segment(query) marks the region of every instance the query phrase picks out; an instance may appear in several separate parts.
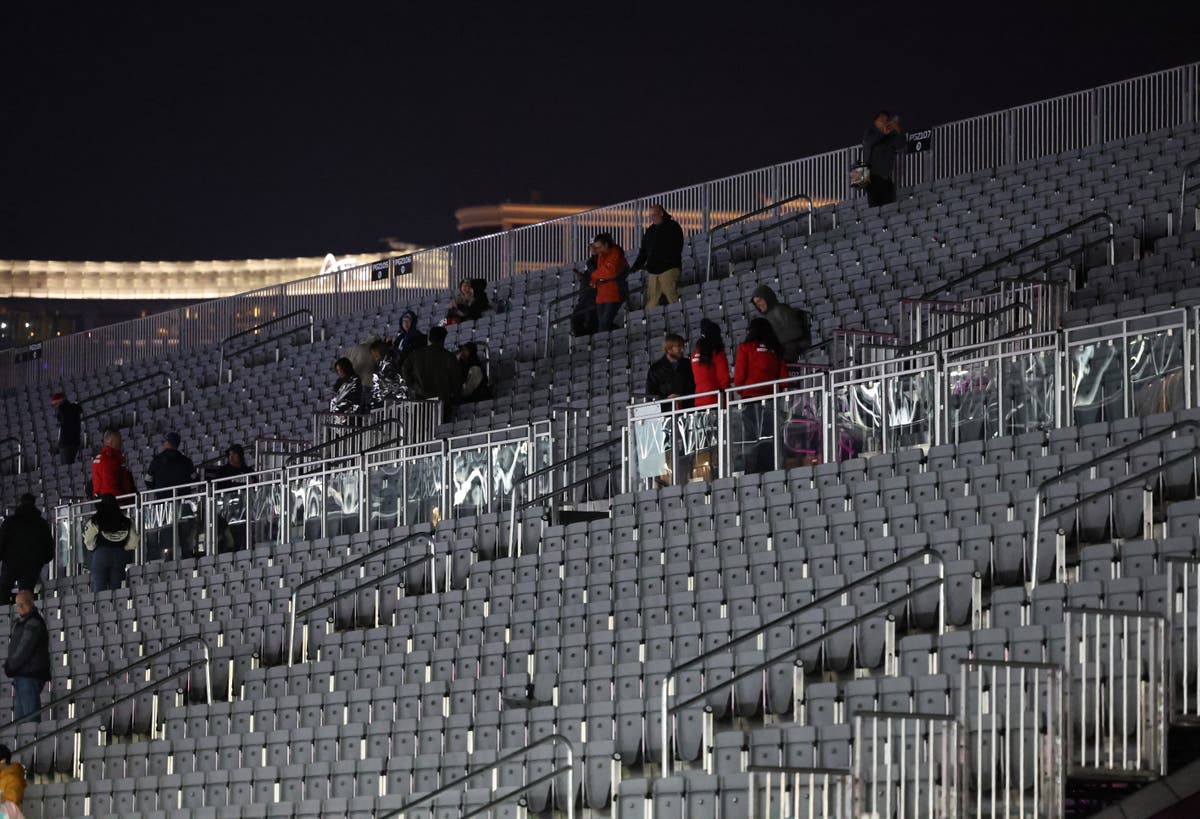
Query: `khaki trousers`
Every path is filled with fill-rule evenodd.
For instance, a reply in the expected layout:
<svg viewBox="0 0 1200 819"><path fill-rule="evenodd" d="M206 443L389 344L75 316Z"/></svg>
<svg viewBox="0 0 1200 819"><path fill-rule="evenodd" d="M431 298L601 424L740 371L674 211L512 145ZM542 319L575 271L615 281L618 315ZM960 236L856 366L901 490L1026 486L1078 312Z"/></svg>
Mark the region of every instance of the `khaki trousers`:
<svg viewBox="0 0 1200 819"><path fill-rule="evenodd" d="M680 268L673 268L658 274L647 274L647 294L645 306L647 310L657 307L661 296L665 296L668 304L678 301L677 285L680 273Z"/></svg>

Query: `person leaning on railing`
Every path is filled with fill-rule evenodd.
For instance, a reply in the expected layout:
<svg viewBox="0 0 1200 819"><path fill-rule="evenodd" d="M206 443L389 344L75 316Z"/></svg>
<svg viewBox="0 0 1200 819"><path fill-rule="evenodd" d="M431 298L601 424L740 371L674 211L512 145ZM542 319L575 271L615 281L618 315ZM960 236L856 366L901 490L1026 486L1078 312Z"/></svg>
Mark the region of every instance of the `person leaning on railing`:
<svg viewBox="0 0 1200 819"><path fill-rule="evenodd" d="M108 494L101 496L95 512L86 525L83 534L84 546L91 555L90 564L93 592L119 589L125 578L125 568L131 555L135 554L139 541L139 535L132 522L122 511L113 495Z"/></svg>
<svg viewBox="0 0 1200 819"><path fill-rule="evenodd" d="M119 496L133 494L136 490L122 450L123 442L120 432L115 429L106 429L103 435L103 446L92 462L91 475L91 493L96 497L108 494Z"/></svg>
<svg viewBox="0 0 1200 819"><path fill-rule="evenodd" d="M762 316L751 320L748 328L746 340L738 346L735 361L734 384L741 398L759 398L771 395L772 387L756 387L752 385L786 379L789 375L782 345L777 338L769 321ZM765 471L773 465L773 454L759 451L759 443L765 438L773 438L773 431L765 428L765 407L763 402L755 401L746 404L742 414L743 440L754 443L754 448L746 459L745 471L749 473Z"/></svg>

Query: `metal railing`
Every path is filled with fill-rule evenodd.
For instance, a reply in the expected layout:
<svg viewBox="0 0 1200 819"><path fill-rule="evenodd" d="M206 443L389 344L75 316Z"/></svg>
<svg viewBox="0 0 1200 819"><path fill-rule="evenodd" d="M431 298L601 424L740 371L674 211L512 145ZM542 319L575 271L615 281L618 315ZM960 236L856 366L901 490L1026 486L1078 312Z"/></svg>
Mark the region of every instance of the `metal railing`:
<svg viewBox="0 0 1200 819"><path fill-rule="evenodd" d="M1113 609L1068 607L1064 608L1065 630L1065 665L1068 682L1068 712L1077 723L1066 735L1070 749L1067 757L1073 774L1155 778L1167 775L1168 698L1165 617L1162 613Z"/></svg>
<svg viewBox="0 0 1200 819"><path fill-rule="evenodd" d="M1187 193L1191 190L1200 190L1200 186L1195 186L1189 190L1188 186L1188 179L1191 172L1200 168L1200 157L1184 166L1182 171L1181 180L1179 202L1179 220L1180 230L1182 233L1185 220L1185 200Z"/></svg>
<svg viewBox="0 0 1200 819"><path fill-rule="evenodd" d="M0 446L7 444L11 444L15 446L16 451L0 455L0 463L5 463L15 460L16 464L14 474L19 474L23 472L23 446L20 440L14 436L10 436L0 439Z"/></svg>
<svg viewBox="0 0 1200 819"><path fill-rule="evenodd" d="M1169 715L1173 722L1189 725L1200 723L1200 676L1198 672L1200 653L1200 558L1175 556L1167 558L1166 567L1168 597L1167 601L1168 667L1169 693L1171 704Z"/></svg>
<svg viewBox="0 0 1200 819"><path fill-rule="evenodd" d="M126 406L144 401L146 398L154 396L158 391L156 390L135 395L100 410L91 410L91 404L101 398L128 390L134 386L158 379L165 379L167 402L168 407L173 406L173 381L170 375L163 370L128 381L124 381L116 386L80 399L78 403L88 411L82 412L81 421L96 417L102 413L108 413Z"/></svg>
<svg viewBox="0 0 1200 819"><path fill-rule="evenodd" d="M282 468L287 462L288 457L312 446L312 442L300 439L269 437L259 437L254 440L254 466L259 470Z"/></svg>
<svg viewBox="0 0 1200 819"><path fill-rule="evenodd" d="M814 201L806 194L801 193L748 212L710 228L707 246L705 269L705 281L711 280L712 268L712 255L714 247L724 247L752 236L778 228L805 215L801 213L781 218L781 206L796 201L803 200L807 202L807 233L811 236L813 232ZM713 238L717 232L751 218L774 210L775 221L751 231L727 238L719 242L714 242Z"/></svg>
<svg viewBox="0 0 1200 819"><path fill-rule="evenodd" d="M803 192L817 201L839 201L851 197L847 169L858 157L860 146L853 146L623 202L538 224L414 253L391 261L384 276L377 276L379 263L365 264L83 333L43 341L35 361L24 348L0 354L0 388L46 381L217 344L231 329L258 322L260 316L274 316L319 305L321 314L333 318L384 305L444 297L453 280L480 277L492 282L577 260L597 231L609 231L622 247L633 247L643 231L649 206L659 203L674 213L687 234L707 232L711 226L761 206L762 201L779 201ZM1088 145L1198 121L1199 63L1191 63L1159 72L934 127L931 134L935 150L900 155L895 177L900 185L925 183L1079 149Z"/></svg>
<svg viewBox="0 0 1200 819"><path fill-rule="evenodd" d="M814 819L842 819L853 815L853 775L849 769L834 768L752 765L745 767L748 777L748 791L750 799L747 816L779 816ZM765 775L762 800L762 812L757 811L755 800L759 799L756 781L757 775ZM772 796L776 791L773 779L778 776L777 800ZM777 801L778 808L773 808L772 801Z"/></svg>
<svg viewBox="0 0 1200 819"><path fill-rule="evenodd" d="M301 591L341 575L348 570L366 563L399 547L422 538L428 539L430 551L424 555L407 562L398 571L407 572L423 562L435 557L434 542L431 535L422 532L412 534L383 546L305 580L292 588L289 606L290 617L288 636L288 665L293 666L295 653L295 631L297 618L301 615L326 607L342 597L358 591L358 586L350 592L336 595L332 598L323 600L302 611L298 611L298 596ZM377 582L391 574L369 578L369 582ZM303 656L307 654L307 639L301 646Z"/></svg>
<svg viewBox="0 0 1200 819"><path fill-rule="evenodd" d="M466 782L490 771L496 771L500 766L522 758L535 748L548 743L563 744L567 753L567 765L560 770L556 763L552 772L510 790L505 787L505 793L482 806L460 814L464 818L484 812L538 786L549 782L565 773L567 778L565 805L567 819L574 819L574 807L575 799L573 773L578 754L571 739L561 734L553 733L542 737L523 748L504 755L485 765L477 768L407 803L397 810L382 815L377 819L399 819L417 807L435 800L441 795L459 788ZM501 786L493 781L491 788L493 792L499 790Z"/></svg>
<svg viewBox="0 0 1200 819"><path fill-rule="evenodd" d="M683 662L673 665L664 677L661 686L661 754L662 776L668 776L671 772L669 733L669 715L697 703L749 676L824 643L828 638L849 628L857 628L864 620L887 613L898 605L937 588L939 597L938 608L938 634L945 632L945 557L934 549L924 549L898 560L886 567L864 575L831 592L815 597L804 606L781 614L756 628ZM903 567L914 564L927 565L934 559L939 567L938 577L929 583L887 600L881 604L839 625L824 630L821 635L785 650L766 660L725 679L711 689L706 689L673 705L669 704L673 681L683 672L701 664L710 658L728 651L808 612L822 609L825 604L840 599L852 589L864 584L875 582Z"/></svg>
<svg viewBox="0 0 1200 819"><path fill-rule="evenodd" d="M960 816L959 755L961 726L955 717L941 714L860 711L855 716L854 746L855 764L855 816L934 819L955 819ZM870 754L863 752L869 746Z"/></svg>
<svg viewBox="0 0 1200 819"><path fill-rule="evenodd" d="M963 775L964 806L969 815L1056 819L1063 816L1065 779L1064 738L1069 730L1064 709L1063 667L1050 663L989 660L974 658L964 660L960 670L959 721L966 733Z"/></svg>
<svg viewBox="0 0 1200 819"><path fill-rule="evenodd" d="M307 317L307 327L310 345L315 342L315 321L311 310L304 308L278 317L225 337L219 342L217 378L219 382L225 372L225 362L227 357L231 358L304 330L304 325L293 327L270 336L256 339L251 343L232 351L225 351L227 343L248 335L256 335L267 328L302 315ZM228 381L232 382L232 369L228 375Z"/></svg>
<svg viewBox="0 0 1200 819"><path fill-rule="evenodd" d="M970 283L984 273L1000 269L1012 263L1019 257L1060 239L1071 235L1086 225L1103 220L1108 226L1107 242L1109 246L1108 263L1115 264L1115 220L1105 212L1097 212L1077 220L1066 226L1041 238L1020 247L995 260L988 262L956 279L924 293L922 299L931 299L943 293L950 292L962 285ZM1059 260L1070 253L1060 255Z"/></svg>
<svg viewBox="0 0 1200 819"><path fill-rule="evenodd" d="M1045 479L1038 486L1033 497L1034 509L1032 544L1027 546L1026 561L1029 571L1026 582L1030 593L1036 587L1038 580L1038 545L1041 521L1068 513L1093 501L1095 497L1140 484L1149 476L1161 473L1172 467L1189 459L1194 459L1200 448L1194 448L1141 474L1129 477L1087 497L1043 513L1041 509L1042 496L1046 488L1081 474L1085 474L1104 462L1127 455L1151 442L1171 437L1181 430L1200 428L1200 421L1190 419L1177 422L1147 435L1134 442L1109 450L1084 463L1071 467ZM1057 569L1061 573L1065 570L1061 556L1057 563ZM1032 548L1032 557L1028 554Z"/></svg>

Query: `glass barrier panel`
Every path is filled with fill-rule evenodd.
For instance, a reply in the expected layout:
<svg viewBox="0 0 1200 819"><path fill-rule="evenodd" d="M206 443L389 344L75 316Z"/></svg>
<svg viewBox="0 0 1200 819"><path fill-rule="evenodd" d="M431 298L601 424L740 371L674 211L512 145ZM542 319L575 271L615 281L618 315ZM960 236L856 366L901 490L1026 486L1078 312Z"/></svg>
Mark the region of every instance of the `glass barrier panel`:
<svg viewBox="0 0 1200 819"><path fill-rule="evenodd" d="M632 408L640 412L640 417L631 417L630 424L631 468L633 483L636 488L651 488L657 480L669 484L671 472L669 465L671 461L671 427L668 416L659 414L656 406Z"/></svg>
<svg viewBox="0 0 1200 819"><path fill-rule="evenodd" d="M141 508L141 537L144 560L166 560L189 559L205 552L204 514L207 498L204 494L179 497L171 497L170 490L164 490L160 493L143 493Z"/></svg>
<svg viewBox="0 0 1200 819"><path fill-rule="evenodd" d="M327 471L324 476L325 492L324 514L325 518L325 537L359 533L362 528L362 498L361 469L357 466Z"/></svg>
<svg viewBox="0 0 1200 819"><path fill-rule="evenodd" d="M452 451L450 458L451 492L451 513L453 517L474 516L487 513L491 494L490 488L491 478L489 458L490 450L489 446L479 446Z"/></svg>
<svg viewBox="0 0 1200 819"><path fill-rule="evenodd" d="M1098 421L1112 421L1126 417L1125 371L1122 363L1124 356L1124 339L1117 338L1082 343L1069 347L1068 354L1071 375L1070 394L1071 424L1078 426Z"/></svg>
<svg viewBox="0 0 1200 819"><path fill-rule="evenodd" d="M529 467L531 445L529 439L501 443L489 448L489 455L491 462L491 476L490 487L491 493L488 512L502 512L511 508L514 484L531 471Z"/></svg>
<svg viewBox="0 0 1200 819"><path fill-rule="evenodd" d="M1181 328L1171 328L1142 334L1127 339L1127 354L1128 380L1131 388L1132 414L1138 417L1184 409L1187 404L1185 342L1184 333Z"/></svg>
<svg viewBox="0 0 1200 819"><path fill-rule="evenodd" d="M324 511L324 483L321 473L304 472L289 470L286 482L286 491L288 499L288 526L289 540L313 540L323 537Z"/></svg>
<svg viewBox="0 0 1200 819"><path fill-rule="evenodd" d="M878 380L869 380L851 384L833 386L833 395L835 426L835 439L834 460L839 461L882 452L884 445L883 427L882 382Z"/></svg>
<svg viewBox="0 0 1200 819"><path fill-rule="evenodd" d="M403 491L401 498L402 524L412 526L418 523L428 523L435 525L447 511L442 505L446 489L445 476L446 456L440 453L405 460L402 465Z"/></svg>
<svg viewBox="0 0 1200 819"><path fill-rule="evenodd" d="M889 375L883 382L886 394L886 451L922 446L926 447L934 445L936 432L937 380L936 371L923 369L918 371Z"/></svg>

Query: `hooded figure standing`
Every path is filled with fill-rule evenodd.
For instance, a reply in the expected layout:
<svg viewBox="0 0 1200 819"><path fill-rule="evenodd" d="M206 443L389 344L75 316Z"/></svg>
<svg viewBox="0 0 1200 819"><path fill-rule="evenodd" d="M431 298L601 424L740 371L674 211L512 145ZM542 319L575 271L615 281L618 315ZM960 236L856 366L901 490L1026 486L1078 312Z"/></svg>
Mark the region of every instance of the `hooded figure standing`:
<svg viewBox="0 0 1200 819"><path fill-rule="evenodd" d="M797 310L779 301L774 291L768 285L761 285L753 293L752 302L762 316L770 323L776 338L782 346L784 361L795 362L811 345L811 328L808 314L802 310Z"/></svg>
<svg viewBox="0 0 1200 819"><path fill-rule="evenodd" d="M54 541L49 525L35 505L36 497L27 493L21 496L17 509L0 524L0 600L11 603L14 584L20 590L32 591L40 579L42 568L54 558Z"/></svg>
<svg viewBox="0 0 1200 819"><path fill-rule="evenodd" d="M395 338L392 345L397 358L398 364L402 364L405 357L413 351L424 347L427 343L427 336L417 328L417 314L411 310L406 310L400 317L400 329Z"/></svg>

